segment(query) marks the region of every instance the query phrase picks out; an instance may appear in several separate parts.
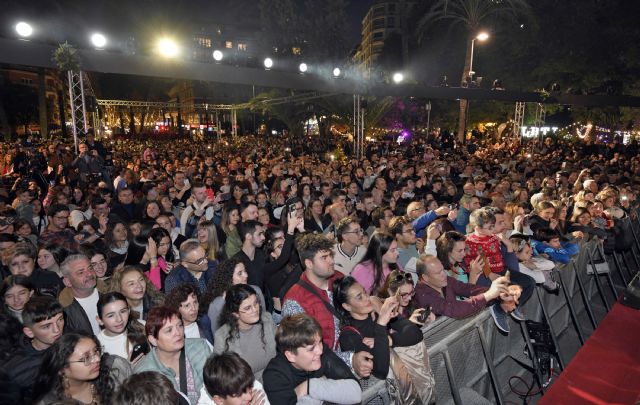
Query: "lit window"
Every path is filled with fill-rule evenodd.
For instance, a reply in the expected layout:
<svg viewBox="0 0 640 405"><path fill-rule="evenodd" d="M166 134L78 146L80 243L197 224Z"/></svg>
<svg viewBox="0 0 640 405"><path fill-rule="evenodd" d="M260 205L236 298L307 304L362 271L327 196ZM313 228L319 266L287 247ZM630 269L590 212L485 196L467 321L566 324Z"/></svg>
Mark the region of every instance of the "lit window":
<svg viewBox="0 0 640 405"><path fill-rule="evenodd" d="M292 54L295 55L300 55L301 53L301 48L299 47L292 47Z"/></svg>
<svg viewBox="0 0 640 405"><path fill-rule="evenodd" d="M226 41L225 46L227 49L231 49L233 48L233 44L232 41Z"/></svg>
<svg viewBox="0 0 640 405"><path fill-rule="evenodd" d="M240 51L246 51L247 49L247 44L245 43L238 43L237 49Z"/></svg>

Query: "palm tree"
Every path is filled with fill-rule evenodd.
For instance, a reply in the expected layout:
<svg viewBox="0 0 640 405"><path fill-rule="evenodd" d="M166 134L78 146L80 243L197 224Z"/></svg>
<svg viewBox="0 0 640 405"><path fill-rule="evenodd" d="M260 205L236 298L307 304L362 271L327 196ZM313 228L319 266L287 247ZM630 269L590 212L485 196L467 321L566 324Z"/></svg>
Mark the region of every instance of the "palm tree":
<svg viewBox="0 0 640 405"><path fill-rule="evenodd" d="M514 20L521 16L530 15L530 6L526 0L437 0L433 6L419 19L417 26L417 34L419 35L425 32L429 26L438 21L446 20L451 22L451 27L462 26L466 33L466 51L464 68L461 77L461 85L466 82L471 67L472 53L472 43L480 31L489 25L496 26L498 22L506 20ZM459 119L457 135L459 141L463 141L465 133L465 122L467 107L467 99L460 99Z"/></svg>

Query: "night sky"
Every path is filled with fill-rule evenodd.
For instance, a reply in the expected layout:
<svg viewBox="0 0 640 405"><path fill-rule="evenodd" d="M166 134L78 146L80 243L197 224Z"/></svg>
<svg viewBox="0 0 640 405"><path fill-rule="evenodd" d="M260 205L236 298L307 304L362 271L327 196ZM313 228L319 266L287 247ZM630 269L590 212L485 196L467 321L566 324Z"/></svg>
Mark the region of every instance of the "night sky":
<svg viewBox="0 0 640 405"><path fill-rule="evenodd" d="M168 31L178 26L186 29L209 24L235 24L256 31L260 31L258 0L101 0L32 0L28 1L0 0L0 25L0 35L6 37L15 37L14 26L17 21L24 20L30 21L39 31L34 36L33 40L38 41L45 37L48 42L62 42L66 40L77 42L84 40L90 31L102 31L111 38L123 40L129 32L146 28ZM350 0L348 6L349 36L346 41L348 48L352 48L360 41L361 21L374 0ZM305 0L297 0L302 4Z"/></svg>

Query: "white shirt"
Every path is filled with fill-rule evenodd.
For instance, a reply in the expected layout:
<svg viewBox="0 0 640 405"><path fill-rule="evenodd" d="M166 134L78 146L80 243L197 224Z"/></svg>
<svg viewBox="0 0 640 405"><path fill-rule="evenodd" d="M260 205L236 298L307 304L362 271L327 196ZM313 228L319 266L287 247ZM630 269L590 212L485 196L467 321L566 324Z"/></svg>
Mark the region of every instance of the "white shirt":
<svg viewBox="0 0 640 405"><path fill-rule="evenodd" d="M127 350L127 336L126 331L116 336L109 336L105 334L105 330L102 330L97 336L98 340L104 348L105 352L113 355L117 355L124 358L128 360L129 358L129 354Z"/></svg>
<svg viewBox="0 0 640 405"><path fill-rule="evenodd" d="M357 246L353 254L350 256L342 250L340 243L336 243L333 249L334 253L335 269L339 271L345 275L350 275L353 269L360 261L364 256L366 252L366 248L361 246Z"/></svg>
<svg viewBox="0 0 640 405"><path fill-rule="evenodd" d="M204 337L200 335L200 333L197 322L194 322L189 325L185 327L184 328L184 333L186 338L200 338Z"/></svg>
<svg viewBox="0 0 640 405"><path fill-rule="evenodd" d="M200 392L200 396L197 405L215 405L212 399L208 393L205 386L203 386ZM253 389L259 392L264 393L264 389L262 385L258 380L254 380ZM264 405L271 405L265 393L264 395L264 399L262 403Z"/></svg>
<svg viewBox="0 0 640 405"><path fill-rule="evenodd" d="M94 288L93 293L89 296L85 298L75 298L81 306L85 312L91 324L94 335L99 335L101 331L99 326L97 322L97 303L99 299L99 294L96 288Z"/></svg>

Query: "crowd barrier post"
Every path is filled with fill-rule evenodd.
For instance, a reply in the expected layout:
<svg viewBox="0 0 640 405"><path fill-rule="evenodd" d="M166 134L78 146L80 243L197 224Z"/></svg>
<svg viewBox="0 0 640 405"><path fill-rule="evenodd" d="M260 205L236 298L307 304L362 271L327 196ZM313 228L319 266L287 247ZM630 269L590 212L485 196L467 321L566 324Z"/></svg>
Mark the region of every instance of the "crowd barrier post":
<svg viewBox="0 0 640 405"><path fill-rule="evenodd" d="M593 272L592 277L593 277L599 294L603 302L607 312L611 311L610 310L610 306L608 301L605 295L601 282L599 278L599 273L595 265L591 249L588 249L589 261L587 265L591 265Z"/></svg>
<svg viewBox="0 0 640 405"><path fill-rule="evenodd" d="M592 324L594 330L597 326L597 322L592 309L589 297L588 297L583 283L580 277L579 272L574 260L571 260L570 264L573 270L577 284L578 284L581 296L586 310L590 320Z"/></svg>
<svg viewBox="0 0 640 405"><path fill-rule="evenodd" d="M533 370L532 371L537 384L542 394L544 390L543 379L541 372L539 364L534 347L533 347L529 333L525 322L517 321L521 329L524 338L525 344L529 353L529 358L531 359L532 365Z"/></svg>
<svg viewBox="0 0 640 405"><path fill-rule="evenodd" d="M635 227L634 225L633 227L633 220L631 228L630 226L635 243L637 249L640 253L640 241L637 234ZM636 219L637 226L640 227L640 217L639 215Z"/></svg>
<svg viewBox="0 0 640 405"><path fill-rule="evenodd" d="M541 287L536 286L535 290L545 323L549 326L551 336L556 350L558 362L561 370L564 370L565 367L557 335L553 326L550 318L543 302L540 289ZM528 335L528 331L525 325L523 333L526 331L525 335L528 342L530 342ZM571 317L573 318L573 314ZM582 344L582 338L581 341Z"/></svg>
<svg viewBox="0 0 640 405"><path fill-rule="evenodd" d="M460 396L459 389L458 385L456 381L451 359L448 351L444 350L442 353L443 358L448 379L450 388L455 405L464 405Z"/></svg>
<svg viewBox="0 0 640 405"><path fill-rule="evenodd" d="M617 271L618 272L622 282L623 287L629 283L624 275L619 256L618 257L618 252L613 251L612 256L613 260Z"/></svg>
<svg viewBox="0 0 640 405"><path fill-rule="evenodd" d="M489 347L485 337L483 324L477 325L477 330L479 334L479 338L487 367L490 376L491 382L495 392L496 400L498 405L502 405L504 401L500 387L498 383L492 355L491 355ZM534 352L530 352L534 361L534 368L535 366L535 357ZM527 339L528 345L531 344L529 339Z"/></svg>
<svg viewBox="0 0 640 405"><path fill-rule="evenodd" d="M629 252L622 252L622 259L628 274L631 280L639 268L637 266L635 271L634 272L627 257ZM632 255L633 257L633 246L629 251L630 251Z"/></svg>
<svg viewBox="0 0 640 405"><path fill-rule="evenodd" d="M554 271L560 283L561 288L570 314L571 319L581 344L581 346L584 345L585 340L582 329L579 322L572 300L567 290L567 286L562 276L562 272L555 270ZM538 298L541 302L541 306L546 318L546 310L545 310L541 300L540 294L538 294ZM560 362L562 368L564 369L564 365ZM551 324L549 319L547 319L548 324ZM591 313L590 317L591 319L592 315Z"/></svg>

